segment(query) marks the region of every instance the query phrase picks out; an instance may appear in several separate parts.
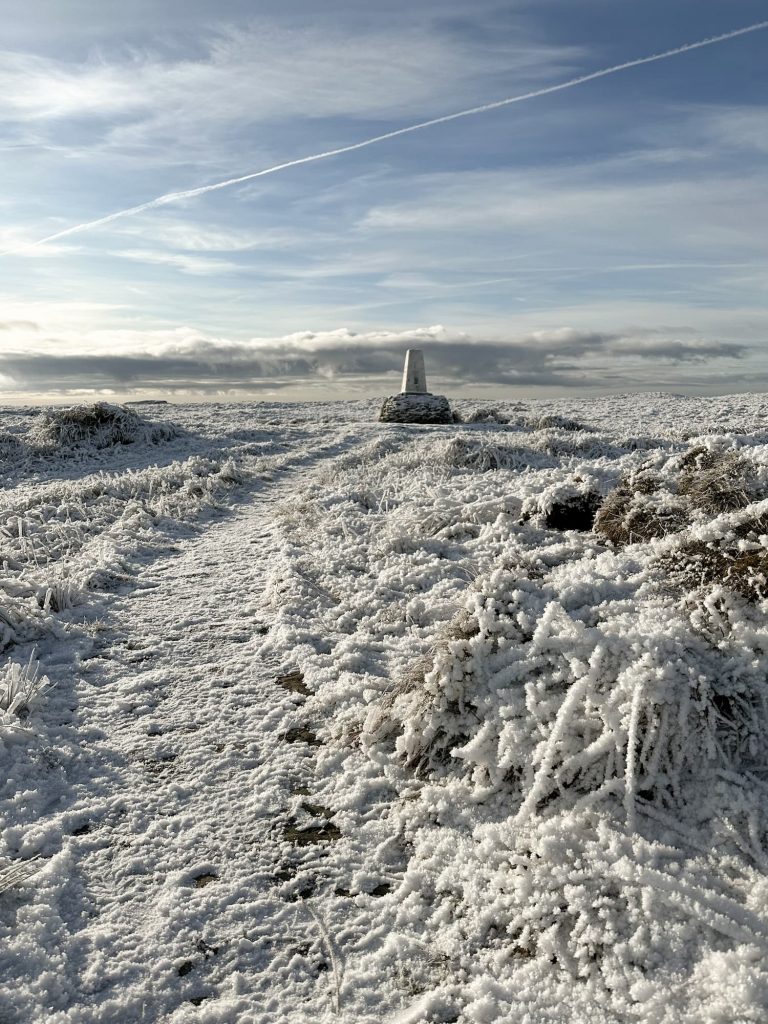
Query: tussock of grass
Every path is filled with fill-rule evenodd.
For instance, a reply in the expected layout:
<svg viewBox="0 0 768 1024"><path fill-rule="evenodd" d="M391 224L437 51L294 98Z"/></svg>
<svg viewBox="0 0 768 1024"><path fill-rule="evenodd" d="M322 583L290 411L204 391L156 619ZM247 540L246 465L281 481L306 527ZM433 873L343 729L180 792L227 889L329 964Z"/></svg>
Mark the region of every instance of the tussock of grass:
<svg viewBox="0 0 768 1024"><path fill-rule="evenodd" d="M670 461L666 476L646 468L626 478L608 495L596 517L594 531L617 546L650 541L679 533L679 539L652 561L654 572L663 588L679 592L724 587L750 602L758 602L768 597L768 549L763 541L768 533L768 515L756 501L766 494L764 468L738 451L713 449L698 445Z"/></svg>
<svg viewBox="0 0 768 1024"><path fill-rule="evenodd" d="M17 730L28 718L32 707L51 684L46 676L40 675L38 663L31 655L27 663L10 662L6 664L0 678L0 738L5 730Z"/></svg>
<svg viewBox="0 0 768 1024"><path fill-rule="evenodd" d="M181 431L172 424L164 422L153 423L127 407L104 402L98 402L90 405L80 405L65 409L50 410L44 413L32 433L32 437L41 445L63 448L77 447L86 445L101 449L120 444L125 445L141 442L154 444L177 437Z"/></svg>
<svg viewBox="0 0 768 1024"><path fill-rule="evenodd" d="M404 721L412 719L427 719L439 697L427 683L427 677L433 670L436 658L449 652L455 654L480 632L478 622L466 609L462 609L438 633L431 650L415 660L391 685L371 711L361 729L367 743L380 742L388 735L401 729ZM456 736L441 728L425 741L425 745L415 750L405 761L413 769L425 766L432 760L447 761L450 746L456 742Z"/></svg>
<svg viewBox="0 0 768 1024"><path fill-rule="evenodd" d="M726 546L698 541L687 541L659 558L654 565L663 572L665 585L687 590L698 588L709 588L713 585L722 585L751 601L763 600L768 594L768 550L761 547L756 550L744 551L735 546Z"/></svg>
<svg viewBox="0 0 768 1024"><path fill-rule="evenodd" d="M606 497L596 514L593 527L596 532L617 546L648 541L665 536L684 528L689 521L685 507L675 496L663 491L649 493L642 489L635 489L630 481L619 485Z"/></svg>
<svg viewBox="0 0 768 1024"><path fill-rule="evenodd" d="M481 407L464 414L454 409L453 418L456 423L485 423L508 424L511 418L496 407Z"/></svg>
<svg viewBox="0 0 768 1024"><path fill-rule="evenodd" d="M678 484L678 493L686 497L692 508L713 514L717 514L745 507L754 501L753 490L755 479L754 466L737 452L714 453L703 449L694 449L683 459L684 471Z"/></svg>
<svg viewBox="0 0 768 1024"><path fill-rule="evenodd" d="M736 451L715 451L697 445L672 463L669 471L665 477L649 469L643 469L621 480L617 486L606 498L596 516L594 527L596 532L617 545L645 542L681 531L706 517L745 508L762 495L759 471L755 464Z"/></svg>
<svg viewBox="0 0 768 1024"><path fill-rule="evenodd" d="M538 417L531 417L524 420L525 425L532 430L556 429L570 432L587 431L592 429L571 418L553 414L548 414Z"/></svg>
<svg viewBox="0 0 768 1024"><path fill-rule="evenodd" d="M541 463L546 457L535 451L521 446L501 443L490 437L480 437L474 438L456 437L447 444L442 456L445 464L453 468L468 470L475 472L485 472L502 469L519 469L526 468L533 464Z"/></svg>
<svg viewBox="0 0 768 1024"><path fill-rule="evenodd" d="M24 450L24 446L22 442L16 435L5 432L0 432L0 463L11 463L19 460L23 456Z"/></svg>

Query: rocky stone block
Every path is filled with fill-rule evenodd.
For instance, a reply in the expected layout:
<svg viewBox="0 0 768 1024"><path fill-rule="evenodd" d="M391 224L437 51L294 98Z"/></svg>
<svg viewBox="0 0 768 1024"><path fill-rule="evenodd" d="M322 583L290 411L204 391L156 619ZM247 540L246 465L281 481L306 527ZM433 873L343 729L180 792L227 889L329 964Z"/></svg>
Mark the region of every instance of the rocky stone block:
<svg viewBox="0 0 768 1024"><path fill-rule="evenodd" d="M379 421L386 422L419 423L432 424L447 424L454 423L449 403L446 397L427 393L401 393L385 399L379 417Z"/></svg>

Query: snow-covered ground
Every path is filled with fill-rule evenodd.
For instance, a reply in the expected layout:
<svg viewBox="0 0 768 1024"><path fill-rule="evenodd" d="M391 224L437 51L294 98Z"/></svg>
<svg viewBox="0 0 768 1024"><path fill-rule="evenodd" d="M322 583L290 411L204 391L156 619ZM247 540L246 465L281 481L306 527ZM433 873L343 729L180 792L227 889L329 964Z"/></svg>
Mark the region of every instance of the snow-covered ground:
<svg viewBox="0 0 768 1024"><path fill-rule="evenodd" d="M128 414L45 415L36 409L0 410L0 651L0 1021L4 1024L347 1022L759 1022L768 1008L768 396L748 395L709 399L646 394L585 401L454 403L465 421L451 426L378 424L376 403L137 406Z"/></svg>

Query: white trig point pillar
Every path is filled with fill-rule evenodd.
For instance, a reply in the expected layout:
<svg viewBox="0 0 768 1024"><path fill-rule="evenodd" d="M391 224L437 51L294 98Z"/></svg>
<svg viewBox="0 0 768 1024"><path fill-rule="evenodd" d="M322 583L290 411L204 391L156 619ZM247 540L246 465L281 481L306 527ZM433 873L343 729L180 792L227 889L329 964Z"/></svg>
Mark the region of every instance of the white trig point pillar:
<svg viewBox="0 0 768 1024"><path fill-rule="evenodd" d="M390 396L384 400L378 419L383 422L433 424L450 424L454 422L448 400L445 396L431 394L427 390L424 356L422 350L410 349L406 353L402 385L402 390L398 395Z"/></svg>
<svg viewBox="0 0 768 1024"><path fill-rule="evenodd" d="M416 394L428 394L427 388L424 359L422 350L409 349L406 353L401 393Z"/></svg>

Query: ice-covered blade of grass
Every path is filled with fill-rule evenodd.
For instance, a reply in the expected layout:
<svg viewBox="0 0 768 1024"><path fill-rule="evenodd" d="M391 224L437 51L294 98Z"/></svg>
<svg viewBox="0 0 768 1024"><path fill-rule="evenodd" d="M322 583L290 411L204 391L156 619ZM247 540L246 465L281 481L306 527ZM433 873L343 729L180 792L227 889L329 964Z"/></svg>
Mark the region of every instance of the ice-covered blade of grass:
<svg viewBox="0 0 768 1024"><path fill-rule="evenodd" d="M37 872L40 867L40 857L34 857L27 860L18 862L10 862L0 868L0 894L12 889L21 884Z"/></svg>
<svg viewBox="0 0 768 1024"><path fill-rule="evenodd" d="M25 723L32 709L50 685L47 675L41 675L38 663L32 655L25 664L8 661L0 672L0 737L5 733L18 732L21 724Z"/></svg>

